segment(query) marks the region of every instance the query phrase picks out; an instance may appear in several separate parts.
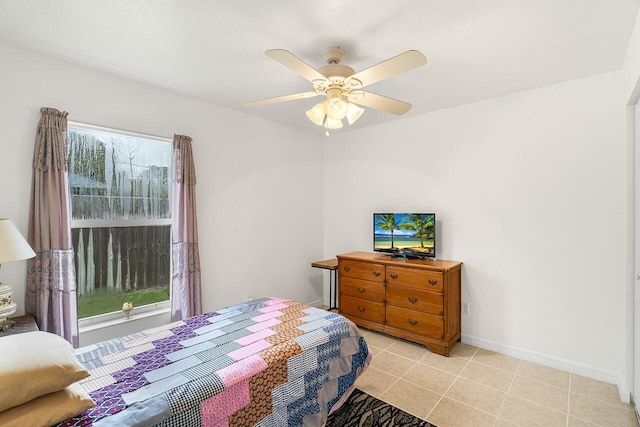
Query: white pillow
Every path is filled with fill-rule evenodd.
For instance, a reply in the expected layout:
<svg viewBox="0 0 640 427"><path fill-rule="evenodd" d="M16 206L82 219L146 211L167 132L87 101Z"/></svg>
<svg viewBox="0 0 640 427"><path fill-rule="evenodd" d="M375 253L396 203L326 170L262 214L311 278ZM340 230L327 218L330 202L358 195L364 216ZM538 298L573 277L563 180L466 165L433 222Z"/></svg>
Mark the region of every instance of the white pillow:
<svg viewBox="0 0 640 427"><path fill-rule="evenodd" d="M37 331L7 336L0 338L0 400L0 411L28 402L40 396L62 390L71 384L89 376L89 372L82 366L75 356L73 348L70 343L58 336L47 332Z"/></svg>
<svg viewBox="0 0 640 427"><path fill-rule="evenodd" d="M34 427L51 426L77 415L94 406L95 404L87 393L79 383L75 383L62 390L41 396L35 399L18 406L9 409L0 413L0 425L4 427Z"/></svg>

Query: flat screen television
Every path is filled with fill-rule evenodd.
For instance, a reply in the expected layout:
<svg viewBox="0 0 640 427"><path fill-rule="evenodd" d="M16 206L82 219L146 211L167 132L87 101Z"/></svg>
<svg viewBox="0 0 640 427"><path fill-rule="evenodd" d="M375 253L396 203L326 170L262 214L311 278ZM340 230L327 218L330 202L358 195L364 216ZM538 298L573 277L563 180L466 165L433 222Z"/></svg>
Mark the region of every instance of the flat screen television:
<svg viewBox="0 0 640 427"><path fill-rule="evenodd" d="M409 258L436 258L436 217L435 213L373 213L373 231L374 251L388 253L393 256Z"/></svg>

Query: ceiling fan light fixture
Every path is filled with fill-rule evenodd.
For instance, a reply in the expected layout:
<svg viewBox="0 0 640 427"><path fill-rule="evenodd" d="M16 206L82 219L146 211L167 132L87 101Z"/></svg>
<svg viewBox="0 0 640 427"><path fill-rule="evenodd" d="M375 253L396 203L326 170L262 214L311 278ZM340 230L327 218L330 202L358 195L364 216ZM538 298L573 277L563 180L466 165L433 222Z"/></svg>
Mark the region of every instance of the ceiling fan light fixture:
<svg viewBox="0 0 640 427"><path fill-rule="evenodd" d="M340 98L333 98L328 101L327 112L327 116L332 119L337 120L341 120L346 116L347 112L347 102L346 102Z"/></svg>
<svg viewBox="0 0 640 427"><path fill-rule="evenodd" d="M343 95L342 89L333 87L327 90L327 97L328 103L326 111L327 116L332 119L337 120L341 120L346 116L347 112L347 102L343 100L342 93Z"/></svg>
<svg viewBox="0 0 640 427"><path fill-rule="evenodd" d="M349 124L350 125L351 125L357 121L362 115L364 111L364 109L352 103L348 103L347 108L346 117Z"/></svg>
<svg viewBox="0 0 640 427"><path fill-rule="evenodd" d="M331 119L328 116L324 125L327 129L339 129L343 127L343 124L341 120L337 119Z"/></svg>
<svg viewBox="0 0 640 427"><path fill-rule="evenodd" d="M306 115L310 121L319 126L323 126L324 124L326 113L326 104L328 104L328 100L324 100L316 105L310 109L306 111Z"/></svg>

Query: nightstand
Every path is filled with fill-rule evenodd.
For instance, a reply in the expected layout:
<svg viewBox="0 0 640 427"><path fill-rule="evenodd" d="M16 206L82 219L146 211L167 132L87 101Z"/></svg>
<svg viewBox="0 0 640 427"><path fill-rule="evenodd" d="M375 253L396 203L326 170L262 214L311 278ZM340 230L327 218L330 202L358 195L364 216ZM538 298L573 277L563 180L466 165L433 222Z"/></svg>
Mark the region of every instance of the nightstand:
<svg viewBox="0 0 640 427"><path fill-rule="evenodd" d="M15 322L12 328L4 331L0 331L0 337L23 333L29 332L38 331L39 329L34 318L30 315L21 316L12 318L9 319Z"/></svg>
<svg viewBox="0 0 640 427"><path fill-rule="evenodd" d="M330 295L329 304L330 306L328 310L330 311L338 308L337 303L337 279L338 259L330 259L326 260L314 262L310 265L313 267L329 270L330 272Z"/></svg>

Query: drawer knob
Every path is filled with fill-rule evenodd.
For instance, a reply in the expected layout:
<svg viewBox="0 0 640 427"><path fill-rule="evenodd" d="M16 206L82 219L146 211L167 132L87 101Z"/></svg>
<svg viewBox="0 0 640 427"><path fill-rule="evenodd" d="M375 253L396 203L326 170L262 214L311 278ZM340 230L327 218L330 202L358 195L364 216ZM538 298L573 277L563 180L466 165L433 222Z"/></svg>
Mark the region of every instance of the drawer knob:
<svg viewBox="0 0 640 427"><path fill-rule="evenodd" d="M391 276L390 277L393 279L397 279L398 275L394 273L389 275Z"/></svg>
<svg viewBox="0 0 640 427"><path fill-rule="evenodd" d="M349 266L345 266L344 269L347 273L348 272L350 271L350 267Z"/></svg>
<svg viewBox="0 0 640 427"><path fill-rule="evenodd" d="M408 323L412 325L412 326L416 326L418 323L418 321L413 319L408 319Z"/></svg>
<svg viewBox="0 0 640 427"><path fill-rule="evenodd" d="M373 273L376 277L379 276L380 276L381 272L378 271L374 271Z"/></svg>
<svg viewBox="0 0 640 427"><path fill-rule="evenodd" d="M418 300L417 298L413 297L408 297L409 302L413 304L416 304Z"/></svg>
<svg viewBox="0 0 640 427"><path fill-rule="evenodd" d="M358 291L361 293L364 293L365 292L365 288L361 287L359 289L358 287Z"/></svg>
<svg viewBox="0 0 640 427"><path fill-rule="evenodd" d="M366 309L364 307L360 306L358 306L358 310L361 312L365 312Z"/></svg>
<svg viewBox="0 0 640 427"><path fill-rule="evenodd" d="M430 279L428 281L430 285L435 286L438 282L438 280Z"/></svg>

